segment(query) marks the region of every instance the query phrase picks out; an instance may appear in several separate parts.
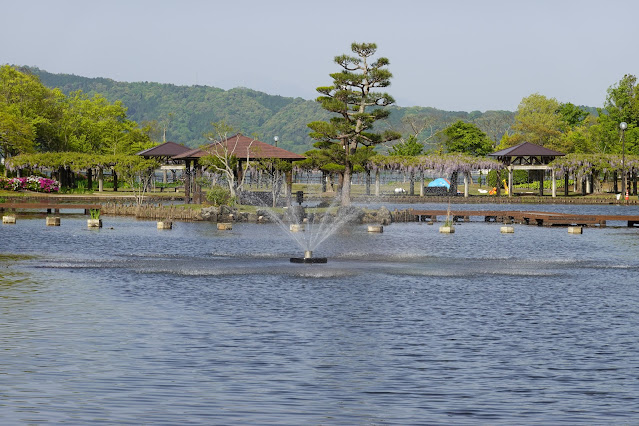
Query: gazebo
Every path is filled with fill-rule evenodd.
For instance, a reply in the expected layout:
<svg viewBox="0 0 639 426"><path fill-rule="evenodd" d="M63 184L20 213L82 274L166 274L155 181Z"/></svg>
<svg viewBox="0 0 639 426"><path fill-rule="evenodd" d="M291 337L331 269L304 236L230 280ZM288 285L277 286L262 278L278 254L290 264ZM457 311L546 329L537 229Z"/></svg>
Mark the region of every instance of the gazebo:
<svg viewBox="0 0 639 426"><path fill-rule="evenodd" d="M186 176L185 185L185 202L190 204L191 198L191 189L192 175L194 174L196 179L201 176L202 170L202 165L197 161L201 158L208 155L233 156L237 158L238 162L236 172L241 180L242 168L242 164L247 161L263 159L278 159L292 162L305 159L306 157L243 135L240 132L223 140L215 142L204 147L190 150L171 157L175 161L183 161L185 165L185 172ZM292 172L286 172L286 188L287 194L291 195L292 181ZM200 203L200 191L197 182L194 189L196 203Z"/></svg>
<svg viewBox="0 0 639 426"><path fill-rule="evenodd" d="M487 155L502 162L508 170L508 195L511 196L513 192L513 170L538 170L544 172L547 170L554 170L548 165L557 157L566 155L565 154L529 142L525 142L518 145L498 151ZM540 178L539 195L543 197L544 181L544 175L540 172ZM553 172L552 175L552 196L556 198L556 180Z"/></svg>
<svg viewBox="0 0 639 426"><path fill-rule="evenodd" d="M172 142L169 141L151 148L141 151L136 154L145 158L153 158L165 163L161 168L163 172L163 180L166 184L166 172L170 169L174 174L176 169L184 169L183 165L177 163L173 158L190 150L191 149L183 145Z"/></svg>

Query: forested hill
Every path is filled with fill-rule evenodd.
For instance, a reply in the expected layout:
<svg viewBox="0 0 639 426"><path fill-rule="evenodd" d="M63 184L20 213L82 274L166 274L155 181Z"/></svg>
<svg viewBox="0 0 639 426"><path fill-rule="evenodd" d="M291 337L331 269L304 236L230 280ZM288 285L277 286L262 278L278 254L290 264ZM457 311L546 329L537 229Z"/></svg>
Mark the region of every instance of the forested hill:
<svg viewBox="0 0 639 426"><path fill-rule="evenodd" d="M128 108L128 117L141 124L152 123L160 130L166 127L166 139L194 147L207 142L203 134L212 130L211 123L223 120L242 133L249 135L256 134L260 140L270 143L275 135L279 136L279 146L301 154L312 148L313 141L308 137L309 130L307 124L312 121L326 119L330 116L315 101L271 95L245 88L227 90L206 86L181 86L148 82L120 82L105 78L89 78L65 74L54 74L35 68L27 68L31 72L39 76L43 84L51 88L58 88L67 94L78 89L90 95L99 93L112 102L119 100ZM425 107L392 107L390 119L381 125L390 127L407 135L419 130L419 139L425 141L430 136L458 119L474 122L492 138L498 140L513 122L513 113L508 111L466 112L451 112ZM161 141L161 131L154 137Z"/></svg>

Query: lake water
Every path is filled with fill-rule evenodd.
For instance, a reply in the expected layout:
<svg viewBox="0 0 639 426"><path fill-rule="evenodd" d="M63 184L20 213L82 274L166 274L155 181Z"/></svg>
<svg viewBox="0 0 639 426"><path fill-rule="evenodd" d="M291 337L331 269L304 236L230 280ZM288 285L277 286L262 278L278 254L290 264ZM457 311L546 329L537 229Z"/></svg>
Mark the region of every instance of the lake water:
<svg viewBox="0 0 639 426"><path fill-rule="evenodd" d="M154 222L104 216L102 230L87 230L85 217L62 217L61 227L46 227L43 218L23 219L0 227L0 252L35 256L17 261L0 256L0 416L5 424L27 423L110 424L579 424L634 423L639 416L639 230L623 227L585 228L583 235L569 235L566 229L515 225L515 234L500 234L500 224L475 222L457 225L455 235L440 234L437 226L413 223L387 225L382 234L367 233L366 226L345 227L314 252L329 258L328 265L291 265L289 258L303 253L277 225L235 224L232 231L219 231L211 223L174 223L174 230L157 230ZM611 209L619 206L586 207L588 212ZM509 206L526 211L529 206ZM554 205L541 210L558 211Z"/></svg>

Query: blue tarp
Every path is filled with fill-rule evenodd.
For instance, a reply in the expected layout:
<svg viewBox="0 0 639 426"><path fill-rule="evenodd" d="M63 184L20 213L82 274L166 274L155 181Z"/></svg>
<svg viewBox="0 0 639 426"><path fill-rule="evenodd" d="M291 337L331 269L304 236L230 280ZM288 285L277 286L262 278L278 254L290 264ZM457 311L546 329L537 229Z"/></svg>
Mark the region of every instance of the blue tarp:
<svg viewBox="0 0 639 426"><path fill-rule="evenodd" d="M449 189L450 189L450 183L448 179L442 178L437 178L429 183L427 186L430 187L445 187Z"/></svg>

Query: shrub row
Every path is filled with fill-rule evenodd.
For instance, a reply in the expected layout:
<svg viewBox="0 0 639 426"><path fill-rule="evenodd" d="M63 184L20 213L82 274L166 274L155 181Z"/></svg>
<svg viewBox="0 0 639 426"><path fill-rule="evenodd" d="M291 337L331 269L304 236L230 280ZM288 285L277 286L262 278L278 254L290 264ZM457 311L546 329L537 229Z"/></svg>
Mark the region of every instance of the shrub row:
<svg viewBox="0 0 639 426"><path fill-rule="evenodd" d="M59 181L43 177L29 176L30 177L18 178L8 178L0 177L0 189L4 190L15 191L26 190L45 193L58 192L60 187Z"/></svg>

